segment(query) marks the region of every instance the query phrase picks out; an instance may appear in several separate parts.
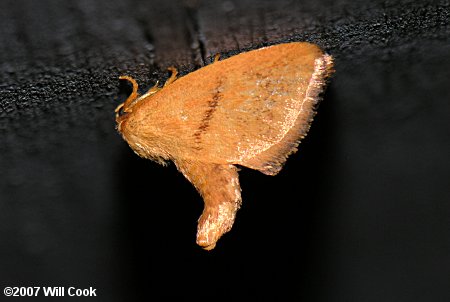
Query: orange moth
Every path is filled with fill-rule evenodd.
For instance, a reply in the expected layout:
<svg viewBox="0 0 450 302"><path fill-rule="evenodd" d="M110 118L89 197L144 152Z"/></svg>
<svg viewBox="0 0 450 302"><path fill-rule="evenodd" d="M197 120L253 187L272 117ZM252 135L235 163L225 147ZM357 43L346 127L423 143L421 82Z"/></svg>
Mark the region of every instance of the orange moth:
<svg viewBox="0 0 450 302"><path fill-rule="evenodd" d="M116 108L117 129L130 146L139 156L163 163L170 160L174 162L179 171L193 184L204 199L204 210L198 221L197 244L208 250L213 249L220 237L231 229L241 202L241 190L239 182L237 165L257 170L268 175L277 174L290 154L295 152L300 141L307 133L315 113L315 107L333 69L332 57L322 52L318 46L308 43L295 42L266 47L244 53L219 61L217 55L215 62L176 80L177 70L171 66L172 75L161 89L156 85L143 95L138 94L138 85L132 77L124 76L119 77L132 83L134 89L125 102Z"/></svg>

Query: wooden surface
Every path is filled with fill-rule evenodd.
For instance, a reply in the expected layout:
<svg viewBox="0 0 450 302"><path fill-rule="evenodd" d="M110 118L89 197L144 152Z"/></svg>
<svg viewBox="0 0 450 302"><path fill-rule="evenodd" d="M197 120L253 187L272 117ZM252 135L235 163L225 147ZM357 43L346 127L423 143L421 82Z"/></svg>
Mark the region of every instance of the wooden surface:
<svg viewBox="0 0 450 302"><path fill-rule="evenodd" d="M112 1L2 0L0 10L0 286L60 286L97 287L98 298L89 301L159 301L167 297L210 299L217 297L266 298L311 301L449 301L448 280L450 273L449 103L450 55L449 1L242 1L156 1L118 0ZM280 175L272 178L247 169L240 171L243 203L234 228L210 254L195 246L196 221L202 210L201 198L173 165L165 168L136 157L115 131L113 109L129 94L129 87L118 82L118 75L127 74L137 77L142 91L170 75L164 70L172 64L185 73L207 64L216 52L225 57L242 51L287 41L308 41L316 43L336 58L336 71L310 133ZM48 301L43 296L26 301Z"/></svg>

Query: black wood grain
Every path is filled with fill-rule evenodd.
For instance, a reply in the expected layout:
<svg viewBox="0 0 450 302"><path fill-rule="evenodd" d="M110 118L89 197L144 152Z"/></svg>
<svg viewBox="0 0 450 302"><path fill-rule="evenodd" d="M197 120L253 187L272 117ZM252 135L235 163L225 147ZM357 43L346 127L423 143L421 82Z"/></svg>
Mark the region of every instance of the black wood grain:
<svg viewBox="0 0 450 302"><path fill-rule="evenodd" d="M72 286L97 288L97 301L164 300L168 298L232 299L289 301L449 301L448 280L450 273L450 218L449 153L450 6L448 1L233 1L67 0L2 0L0 10L0 286ZM336 71L310 133L279 176L269 177L251 170L240 171L244 202L234 227L210 254L195 246L196 221L202 210L201 198L173 165L165 168L136 157L114 130L114 108L128 95L129 87L117 80L122 73L136 77L142 91L169 76L166 67L175 66L184 74L209 63L217 52L224 58L249 49L290 41L309 41L317 44L335 57ZM48 301L42 296L26 300Z"/></svg>

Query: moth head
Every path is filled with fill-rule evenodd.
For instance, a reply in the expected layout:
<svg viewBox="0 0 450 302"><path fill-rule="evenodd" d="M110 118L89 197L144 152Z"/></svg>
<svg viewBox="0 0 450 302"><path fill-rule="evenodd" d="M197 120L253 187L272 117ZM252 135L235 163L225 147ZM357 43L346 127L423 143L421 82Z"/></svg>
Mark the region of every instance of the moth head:
<svg viewBox="0 0 450 302"><path fill-rule="evenodd" d="M129 113L133 112L133 107L140 101L155 93L161 89L158 86L158 80L153 87L148 90L148 92L143 95L138 95L138 85L135 79L130 76L120 76L119 79L121 80L125 80L129 81L132 85L132 92L126 100L125 102L116 107L115 111L116 115L116 121L119 132L121 132L121 126L124 121L128 118Z"/></svg>
<svg viewBox="0 0 450 302"><path fill-rule="evenodd" d="M139 96L138 91L138 85L135 79L130 76L120 76L119 79L121 80L125 80L129 81L132 85L132 92L125 101L125 102L117 106L115 110L116 116L116 118L117 128L119 132L122 132L122 124L127 120L128 116L132 111L133 106L141 99L142 99L142 96Z"/></svg>

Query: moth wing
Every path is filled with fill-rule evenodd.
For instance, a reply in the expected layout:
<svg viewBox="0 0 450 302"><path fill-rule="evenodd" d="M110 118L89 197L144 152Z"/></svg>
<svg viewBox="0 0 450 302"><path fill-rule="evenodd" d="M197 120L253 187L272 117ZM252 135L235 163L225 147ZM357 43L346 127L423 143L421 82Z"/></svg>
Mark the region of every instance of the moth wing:
<svg viewBox="0 0 450 302"><path fill-rule="evenodd" d="M324 87L326 79L332 71L332 58L324 54L317 46L307 43L287 43L247 52L207 66L179 79L158 93L165 103L170 102L170 110L166 110L158 120L165 124L165 134L176 137L176 147L179 152L175 157L186 158L224 164L239 164L271 175L278 173L289 154L295 152L300 140L306 135L315 112L314 108Z"/></svg>
<svg viewBox="0 0 450 302"><path fill-rule="evenodd" d="M259 134L250 132L252 136L239 159L236 163L262 172L269 175L275 175L280 171L287 158L290 154L295 153L300 142L306 135L316 113L315 109L320 99L320 95L325 88L327 79L332 72L333 63L331 56L323 54L317 47L312 46L318 51L314 53L290 52L286 55L290 60L283 69L277 72L269 71L268 78L266 82L267 87L258 86L259 98L255 103L259 105L255 108L258 113L248 115L246 119L259 127ZM242 150L242 142L238 149ZM269 69L277 67L268 66Z"/></svg>

